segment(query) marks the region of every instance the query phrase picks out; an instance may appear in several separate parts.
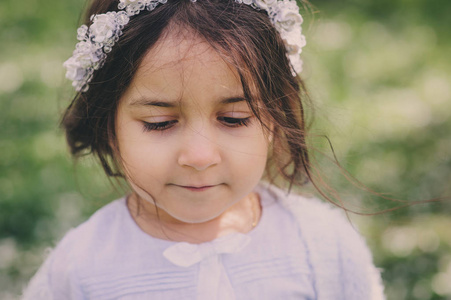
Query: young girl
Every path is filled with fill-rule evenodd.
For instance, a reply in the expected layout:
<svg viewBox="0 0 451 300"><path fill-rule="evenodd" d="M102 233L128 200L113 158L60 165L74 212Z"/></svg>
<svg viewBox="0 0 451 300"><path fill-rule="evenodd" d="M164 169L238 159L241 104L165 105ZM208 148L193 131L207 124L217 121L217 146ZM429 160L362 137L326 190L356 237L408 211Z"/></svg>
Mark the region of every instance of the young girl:
<svg viewBox="0 0 451 300"><path fill-rule="evenodd" d="M24 299L372 299L383 299L380 276L373 264L368 248L340 211L316 199L302 197L268 184L280 177L291 185L301 185L311 179L303 111L303 83L297 75L303 67L299 55L305 43L301 30L302 17L294 0L163 0L93 0L86 15L93 16L78 31L79 42L73 55L65 64L67 75L78 93L62 117L71 153L76 156L91 152L98 157L107 175L124 178L130 187L130 194L102 208L87 221L67 234L47 259L30 283L24 294Z"/></svg>

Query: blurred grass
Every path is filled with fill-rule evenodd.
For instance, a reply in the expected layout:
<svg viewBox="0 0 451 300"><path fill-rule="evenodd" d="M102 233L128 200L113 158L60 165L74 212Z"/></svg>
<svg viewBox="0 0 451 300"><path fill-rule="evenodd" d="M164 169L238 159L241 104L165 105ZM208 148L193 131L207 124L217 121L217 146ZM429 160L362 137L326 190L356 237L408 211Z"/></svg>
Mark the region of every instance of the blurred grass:
<svg viewBox="0 0 451 300"><path fill-rule="evenodd" d="M305 69L303 73L316 105L316 122L312 130L313 135L326 133L331 139L340 162L351 174L374 190L410 201L451 195L451 63L449 57L451 50L451 0L400 0L312 0L319 12L313 22L306 21L305 28L309 43L304 52ZM52 245L70 228L80 223L95 210L119 195L108 184L100 169L89 159L83 161L75 171L58 127L59 114L72 96L70 85L65 79L61 64L70 54L76 41L75 32L83 1L1 0L0 5L0 283L0 299L16 299L21 289L43 260L44 249ZM354 218L366 236L375 256L376 264L384 269L383 277L389 299L451 299L451 205L448 200L435 204L417 205L378 216ZM396 206L397 203L374 198L349 184L327 160L318 155L318 160L325 174L350 205L370 211ZM324 151L328 152L326 143L319 137L312 140Z"/></svg>

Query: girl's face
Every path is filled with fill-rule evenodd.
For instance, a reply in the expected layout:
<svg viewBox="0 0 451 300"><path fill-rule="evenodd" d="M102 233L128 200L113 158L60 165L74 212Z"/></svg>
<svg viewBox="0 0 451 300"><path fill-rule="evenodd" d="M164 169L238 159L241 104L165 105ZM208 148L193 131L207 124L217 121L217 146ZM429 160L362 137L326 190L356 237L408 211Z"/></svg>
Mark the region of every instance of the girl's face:
<svg viewBox="0 0 451 300"><path fill-rule="evenodd" d="M203 40L192 35L170 34L159 41L145 57L135 75L129 88L119 102L116 118L116 132L119 150L124 170L131 185L138 196L146 200L145 205L152 205L156 203L160 210L160 218L168 218L176 222L202 223L220 216L233 205L246 197L258 183L265 169L269 140L258 120L253 115L244 98L242 86L236 70L222 60L220 56Z"/></svg>

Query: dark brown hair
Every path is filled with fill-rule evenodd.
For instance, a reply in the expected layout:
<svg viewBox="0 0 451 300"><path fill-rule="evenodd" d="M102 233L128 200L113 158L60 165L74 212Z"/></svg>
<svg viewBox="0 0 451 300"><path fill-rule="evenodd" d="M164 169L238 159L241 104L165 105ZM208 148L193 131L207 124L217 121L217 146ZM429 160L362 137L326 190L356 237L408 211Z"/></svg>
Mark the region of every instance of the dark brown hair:
<svg viewBox="0 0 451 300"><path fill-rule="evenodd" d="M280 176L292 185L301 185L311 179L308 150L306 143L306 129L304 111L304 104L308 97L300 77L293 77L283 41L270 21L266 12L257 10L247 5L237 3L233 0L203 0L193 3L189 0L170 0L151 12L145 11L136 16L132 17L123 34L108 56L103 68L95 72L88 91L77 94L63 115L62 122L71 152L76 157L90 153L98 157L107 175L124 177L114 147L116 141L115 132L115 116L118 102L130 83L134 74L148 50L151 49L168 28L186 28L204 39L229 63L236 68L241 80L245 97L254 113L260 121L267 120L272 124L273 145L267 166L266 177L272 182ZM89 15L117 10L118 0L93 0L87 11L85 24L89 24Z"/></svg>

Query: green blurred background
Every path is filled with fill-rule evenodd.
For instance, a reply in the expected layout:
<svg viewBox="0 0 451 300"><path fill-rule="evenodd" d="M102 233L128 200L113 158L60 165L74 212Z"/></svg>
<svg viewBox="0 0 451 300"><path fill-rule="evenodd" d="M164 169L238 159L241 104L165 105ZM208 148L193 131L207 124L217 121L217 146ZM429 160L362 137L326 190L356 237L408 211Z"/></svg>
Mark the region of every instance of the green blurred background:
<svg viewBox="0 0 451 300"><path fill-rule="evenodd" d="M313 15L307 16L304 30L309 42L304 52L305 69L303 73L315 104L316 122L312 129L314 144L330 156L331 152L321 135L326 133L331 140L340 163L356 178L374 190L404 200L413 201L451 195L451 0L314 0ZM60 113L72 95L70 84L64 80L64 73L61 64L73 51L80 12L84 4L82 0L1 0L0 5L0 299L17 299L20 291L42 262L47 248L53 246L67 230L85 220L92 212L121 194L112 188L93 160L85 159L75 167L68 154L58 123ZM376 216L351 216L361 229L374 253L375 263L382 269L388 299L451 299L451 204L449 200L438 203L417 205ZM341 194L350 208L371 213L403 204L373 197L350 184L329 160L318 155L318 162L324 175Z"/></svg>

